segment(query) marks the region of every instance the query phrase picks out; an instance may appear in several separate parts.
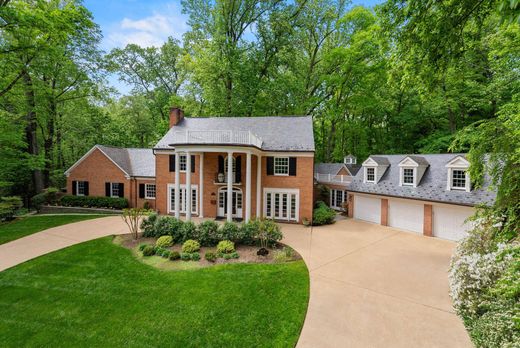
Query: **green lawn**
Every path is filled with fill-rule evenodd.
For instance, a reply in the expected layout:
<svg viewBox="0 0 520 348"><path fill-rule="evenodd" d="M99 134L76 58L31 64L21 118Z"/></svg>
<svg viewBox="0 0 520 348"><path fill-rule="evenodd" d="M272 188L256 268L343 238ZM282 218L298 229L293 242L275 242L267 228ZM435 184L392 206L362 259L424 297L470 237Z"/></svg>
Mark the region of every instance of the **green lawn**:
<svg viewBox="0 0 520 348"><path fill-rule="evenodd" d="M50 228L70 223L107 216L108 215L82 215L38 215L19 218L11 222L5 223L0 223L0 244L6 243L13 240L38 232Z"/></svg>
<svg viewBox="0 0 520 348"><path fill-rule="evenodd" d="M307 268L302 261L283 264L235 264L183 271L162 271L138 261L129 250L112 243L110 236L81 244L29 261L0 273L0 329L3 347L35 346L114 347L185 347L189 346L206 347L293 347L299 335L306 311L309 294L309 281Z"/></svg>

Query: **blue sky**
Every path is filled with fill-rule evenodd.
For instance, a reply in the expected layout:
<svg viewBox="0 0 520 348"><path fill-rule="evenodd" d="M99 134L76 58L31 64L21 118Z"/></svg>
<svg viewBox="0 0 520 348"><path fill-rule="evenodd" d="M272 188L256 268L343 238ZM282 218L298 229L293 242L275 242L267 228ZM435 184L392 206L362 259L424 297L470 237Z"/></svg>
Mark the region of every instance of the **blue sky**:
<svg viewBox="0 0 520 348"><path fill-rule="evenodd" d="M93 14L95 22L100 26L103 33L102 50L108 51L117 47L123 47L130 43L134 43L144 47L159 46L170 36L180 40L185 32L189 30L187 23L187 18L182 12L180 0L84 0L84 4ZM116 77L112 77L109 82L122 93L128 92L129 88L118 82ZM365 6L372 6L383 1L381 0L353 0L354 5L361 4Z"/></svg>

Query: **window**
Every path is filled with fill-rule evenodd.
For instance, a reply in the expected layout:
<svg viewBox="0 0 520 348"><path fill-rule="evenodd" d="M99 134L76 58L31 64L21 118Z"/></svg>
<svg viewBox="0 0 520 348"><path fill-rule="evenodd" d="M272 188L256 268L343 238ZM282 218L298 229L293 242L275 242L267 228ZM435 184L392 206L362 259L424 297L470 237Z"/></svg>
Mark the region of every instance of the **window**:
<svg viewBox="0 0 520 348"><path fill-rule="evenodd" d="M452 171L452 188L459 189L466 189L466 170L454 169Z"/></svg>
<svg viewBox="0 0 520 348"><path fill-rule="evenodd" d="M179 167L181 172L185 172L187 167L187 156L185 155L180 155L179 158Z"/></svg>
<svg viewBox="0 0 520 348"><path fill-rule="evenodd" d="M156 195L156 185L154 184L145 184L145 199L155 199Z"/></svg>
<svg viewBox="0 0 520 348"><path fill-rule="evenodd" d="M366 182L375 182L375 168L371 167L367 167L369 168L366 168Z"/></svg>
<svg viewBox="0 0 520 348"><path fill-rule="evenodd" d="M180 213L186 213L189 199L188 198L185 185L181 185L179 195ZM191 198L192 196L191 212L197 215L198 209L198 189L197 185L192 185L192 192ZM175 187L172 183L169 187L170 193L169 212L175 212Z"/></svg>
<svg viewBox="0 0 520 348"><path fill-rule="evenodd" d="M111 192L110 196L113 197L119 197L119 183L111 183Z"/></svg>
<svg viewBox="0 0 520 348"><path fill-rule="evenodd" d="M76 184L76 195L79 196L84 196L85 194L85 181L77 181Z"/></svg>
<svg viewBox="0 0 520 348"><path fill-rule="evenodd" d="M342 190L332 189L330 191L330 204L331 208L336 209L343 209L343 204L346 198L346 194L347 193Z"/></svg>
<svg viewBox="0 0 520 348"><path fill-rule="evenodd" d="M290 189L266 189L264 192L264 216L271 219L291 221L298 221L299 205L299 197L298 190Z"/></svg>
<svg viewBox="0 0 520 348"><path fill-rule="evenodd" d="M225 182L227 182L228 168L228 157L225 157L224 164L224 168ZM233 182L235 181L236 165L236 160L233 156L232 159L232 164Z"/></svg>
<svg viewBox="0 0 520 348"><path fill-rule="evenodd" d="M403 181L402 179L403 185L413 185L414 183L414 169L412 168L404 168L403 171Z"/></svg>
<svg viewBox="0 0 520 348"><path fill-rule="evenodd" d="M277 175L289 175L289 158L287 157L274 157L274 174Z"/></svg>

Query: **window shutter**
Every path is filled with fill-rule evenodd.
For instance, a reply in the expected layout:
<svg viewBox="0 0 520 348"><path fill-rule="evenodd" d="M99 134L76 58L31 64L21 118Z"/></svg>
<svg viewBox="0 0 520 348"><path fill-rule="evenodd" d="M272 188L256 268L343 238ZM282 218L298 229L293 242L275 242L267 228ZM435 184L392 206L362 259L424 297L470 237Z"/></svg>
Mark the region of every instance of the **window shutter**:
<svg viewBox="0 0 520 348"><path fill-rule="evenodd" d="M86 181L84 183L84 195L87 196L89 195L89 183L90 182Z"/></svg>
<svg viewBox="0 0 520 348"><path fill-rule="evenodd" d="M72 181L72 195L76 195L77 193L77 181Z"/></svg>
<svg viewBox="0 0 520 348"><path fill-rule="evenodd" d="M195 171L195 156L193 155L191 155L191 173L194 173Z"/></svg>
<svg viewBox="0 0 520 348"><path fill-rule="evenodd" d="M169 155L169 172L174 172L175 170L175 155Z"/></svg>
<svg viewBox="0 0 520 348"><path fill-rule="evenodd" d="M145 198L145 184L139 184L139 198Z"/></svg>
<svg viewBox="0 0 520 348"><path fill-rule="evenodd" d="M297 158L295 157L289 157L289 175L292 176L296 176L296 170Z"/></svg>
<svg viewBox="0 0 520 348"><path fill-rule="evenodd" d="M105 184L105 195L108 197L112 196L111 195L111 183L107 182Z"/></svg>
<svg viewBox="0 0 520 348"><path fill-rule="evenodd" d="M124 185L123 183L119 183L119 197L123 198L124 196Z"/></svg>
<svg viewBox="0 0 520 348"><path fill-rule="evenodd" d="M267 171L267 175L274 175L274 157L268 157L266 158L267 162L267 166L266 167Z"/></svg>
<svg viewBox="0 0 520 348"><path fill-rule="evenodd" d="M235 179L236 183L240 183L241 181L241 156L237 156L235 160L235 168L236 170L235 175Z"/></svg>
<svg viewBox="0 0 520 348"><path fill-rule="evenodd" d="M224 157L220 155L218 157L218 173L224 173Z"/></svg>

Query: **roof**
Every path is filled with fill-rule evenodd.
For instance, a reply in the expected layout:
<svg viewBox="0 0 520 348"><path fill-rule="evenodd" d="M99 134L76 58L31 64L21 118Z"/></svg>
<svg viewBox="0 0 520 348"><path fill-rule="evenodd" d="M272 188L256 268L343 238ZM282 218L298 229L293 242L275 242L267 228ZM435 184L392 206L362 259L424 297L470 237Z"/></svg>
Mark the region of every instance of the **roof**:
<svg viewBox="0 0 520 348"><path fill-rule="evenodd" d="M98 149L117 165L126 175L137 177L155 177L155 157L152 149L130 148L124 148L101 145L96 145L64 173L69 172L88 156L93 150Z"/></svg>
<svg viewBox="0 0 520 348"><path fill-rule="evenodd" d="M416 187L399 185L399 168L398 164L409 155L385 155L371 156L371 158L383 158L390 164L383 176L377 184L363 183L363 171L359 171L354 177L352 182L347 189L351 191L356 192L375 194L399 197L456 204L474 206L482 203L487 204L492 204L496 197L496 192L488 190L490 179L487 175L484 179L484 183L482 188L477 190L471 190L470 192L454 190L447 190L447 183L448 169L445 165L457 156L464 156L464 154L426 154L420 156L429 164L418 186Z"/></svg>
<svg viewBox="0 0 520 348"><path fill-rule="evenodd" d="M356 175L362 166L363 165L357 164L345 164L345 165L349 171L353 176Z"/></svg>
<svg viewBox="0 0 520 348"><path fill-rule="evenodd" d="M187 130L200 131L220 130L243 131L250 131L262 140L261 149L265 151L314 151L313 121L311 116L264 116L262 117L184 117L180 123L170 129L159 142L155 145L154 149L172 149L175 142L175 132Z"/></svg>
<svg viewBox="0 0 520 348"><path fill-rule="evenodd" d="M340 170L346 166L342 163L318 163L316 164L315 165L314 172L317 174L324 174L337 175Z"/></svg>
<svg viewBox="0 0 520 348"><path fill-rule="evenodd" d="M418 165L422 165L427 166L429 165L429 163L423 156L410 155L405 157L406 158L410 158L415 161Z"/></svg>
<svg viewBox="0 0 520 348"><path fill-rule="evenodd" d="M378 156L369 156L369 158L373 160L379 165L388 165L390 164L387 158L386 157Z"/></svg>

